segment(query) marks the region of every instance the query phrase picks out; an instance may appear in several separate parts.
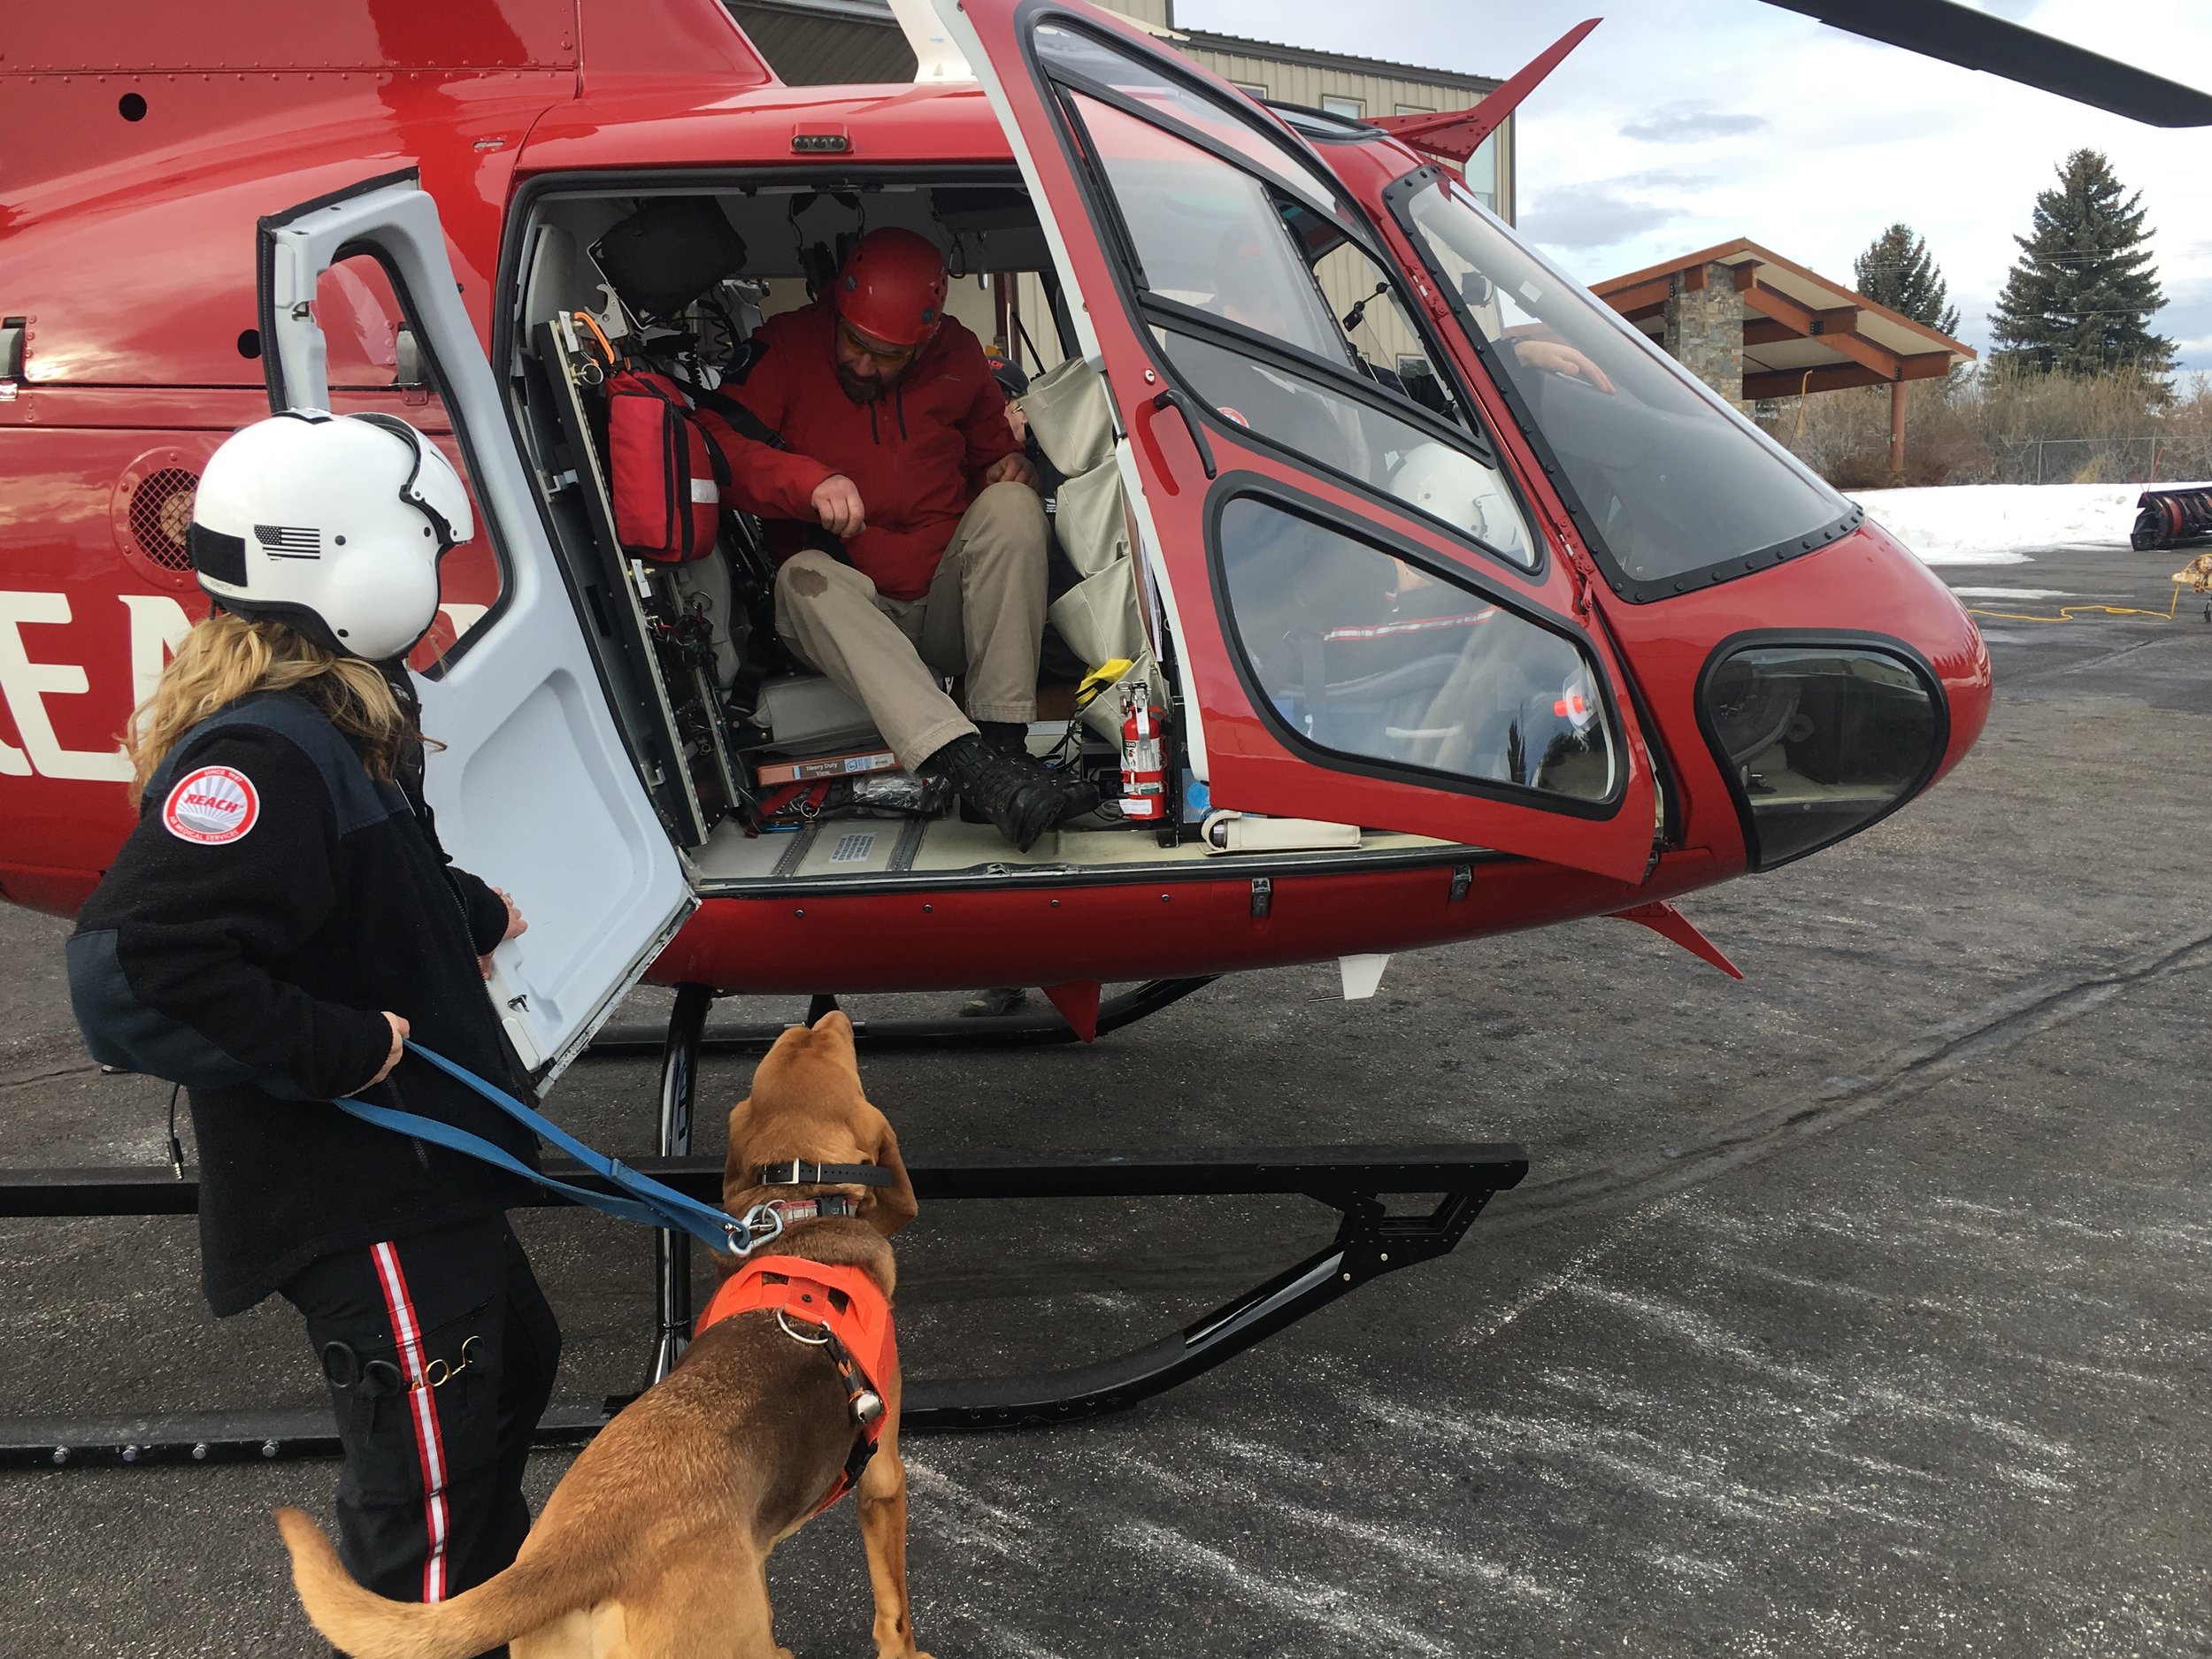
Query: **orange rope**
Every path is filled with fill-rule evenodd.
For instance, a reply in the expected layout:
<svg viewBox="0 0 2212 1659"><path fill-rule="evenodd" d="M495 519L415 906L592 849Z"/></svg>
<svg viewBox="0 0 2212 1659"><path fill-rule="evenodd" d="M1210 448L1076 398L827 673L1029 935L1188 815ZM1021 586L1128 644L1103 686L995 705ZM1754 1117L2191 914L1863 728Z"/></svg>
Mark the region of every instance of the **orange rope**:
<svg viewBox="0 0 2212 1659"><path fill-rule="evenodd" d="M618 354L598 320L586 311L571 312L572 319L587 326L606 353L608 366L612 367L618 360Z"/></svg>

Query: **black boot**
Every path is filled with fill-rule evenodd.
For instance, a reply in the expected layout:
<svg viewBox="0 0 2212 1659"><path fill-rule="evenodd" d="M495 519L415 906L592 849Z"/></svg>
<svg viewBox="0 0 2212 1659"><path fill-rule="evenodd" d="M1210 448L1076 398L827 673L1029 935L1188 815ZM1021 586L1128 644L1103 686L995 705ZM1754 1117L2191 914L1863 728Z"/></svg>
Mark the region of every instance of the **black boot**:
<svg viewBox="0 0 2212 1659"><path fill-rule="evenodd" d="M947 777L964 803L983 813L1017 849L1026 852L1045 831L1071 815L1071 801L1034 763L1025 764L998 752L979 735L972 732L941 747L920 764L923 774Z"/></svg>
<svg viewBox="0 0 2212 1659"><path fill-rule="evenodd" d="M1069 803L1063 820L1095 810L1102 798L1096 787L1074 771L1050 768L1033 756L1026 746L1027 725L1018 722L979 722L978 733L987 745L1053 785Z"/></svg>
<svg viewBox="0 0 2212 1659"><path fill-rule="evenodd" d="M1001 755L1018 759L1026 758L1030 755L1026 744L1028 727L1026 723L1009 721L979 721L977 725L978 733L989 747Z"/></svg>

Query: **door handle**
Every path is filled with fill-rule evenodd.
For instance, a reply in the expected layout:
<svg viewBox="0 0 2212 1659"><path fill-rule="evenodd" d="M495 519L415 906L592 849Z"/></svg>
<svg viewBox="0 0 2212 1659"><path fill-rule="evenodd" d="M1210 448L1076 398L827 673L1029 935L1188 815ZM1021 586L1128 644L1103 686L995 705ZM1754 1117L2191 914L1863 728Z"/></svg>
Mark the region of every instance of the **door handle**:
<svg viewBox="0 0 2212 1659"><path fill-rule="evenodd" d="M1210 480L1217 477L1217 467L1208 439L1189 396L1179 389L1171 388L1162 391L1151 400L1151 408L1156 411L1172 406L1180 416L1199 455L1205 475Z"/></svg>

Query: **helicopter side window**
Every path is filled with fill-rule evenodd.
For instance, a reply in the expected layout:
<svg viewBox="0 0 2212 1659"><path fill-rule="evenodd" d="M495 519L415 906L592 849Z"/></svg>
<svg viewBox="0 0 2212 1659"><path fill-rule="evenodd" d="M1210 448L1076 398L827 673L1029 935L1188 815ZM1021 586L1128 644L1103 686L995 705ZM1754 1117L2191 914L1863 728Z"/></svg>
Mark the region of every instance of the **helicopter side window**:
<svg viewBox="0 0 2212 1659"><path fill-rule="evenodd" d="M1413 175L1391 190L1404 229L1425 258L1539 448L1556 462L1583 529L1618 589L1632 600L1649 600L1750 571L1832 541L1858 522L1853 507L1741 418L1615 313L1524 245L1449 175Z"/></svg>
<svg viewBox="0 0 2212 1659"><path fill-rule="evenodd" d="M1331 234L1325 252L1312 261L1312 272L1338 321L1358 368L1369 379L1455 425L1466 425L1448 375L1440 374L1425 340L1405 307L1400 288L1362 249L1345 237Z"/></svg>
<svg viewBox="0 0 2212 1659"><path fill-rule="evenodd" d="M1288 373L1279 366L1190 333L1156 326L1153 332L1166 357L1224 417L1329 465L1473 539L1489 551L1523 568L1533 568L1538 559L1524 520L1498 470L1429 433L1370 404Z"/></svg>
<svg viewBox="0 0 2212 1659"><path fill-rule="evenodd" d="M1432 369L1425 380L1433 402L1415 394L1395 370L1400 356L1427 356L1386 280L1333 223L1240 167L1117 107L1073 93L1069 99L1113 199L1127 263L1164 359L1222 419L1432 517L1489 552L1526 569L1537 563L1535 544L1487 447L1468 434ZM1355 333L1372 338L1372 356L1355 347L1328 294L1317 259L1350 294L1344 305Z"/></svg>
<svg viewBox="0 0 2212 1659"><path fill-rule="evenodd" d="M1285 228L1275 195L1257 178L1118 109L1077 94L1071 98L1094 149L1118 211L1137 283L1147 294L1278 341L1338 365L1349 366L1348 350L1319 291Z"/></svg>
<svg viewBox="0 0 2212 1659"><path fill-rule="evenodd" d="M1154 114L1179 123L1233 151L1294 198L1329 211L1341 211L1341 196L1336 186L1261 122L1172 80L1150 65L1127 56L1107 42L1075 29L1048 22L1035 29L1034 39L1039 56L1058 79L1079 87L1087 85L1118 95Z"/></svg>
<svg viewBox="0 0 2212 1659"><path fill-rule="evenodd" d="M1619 773L1617 742L1594 668L1573 641L1502 606L1472 587L1274 501L1248 495L1232 500L1220 513L1217 550L1225 610L1258 708L1271 711L1294 740L1339 757L1595 805L1612 798Z"/></svg>

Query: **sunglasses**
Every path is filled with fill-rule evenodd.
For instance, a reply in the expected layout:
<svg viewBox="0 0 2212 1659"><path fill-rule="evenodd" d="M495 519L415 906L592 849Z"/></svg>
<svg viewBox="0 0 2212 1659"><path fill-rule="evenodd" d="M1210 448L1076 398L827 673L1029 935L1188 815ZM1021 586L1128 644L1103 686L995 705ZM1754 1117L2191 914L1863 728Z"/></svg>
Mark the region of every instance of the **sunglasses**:
<svg viewBox="0 0 2212 1659"><path fill-rule="evenodd" d="M920 346L881 347L872 344L855 333L841 317L836 323L837 338L843 346L852 352L867 357L881 370L887 372L897 369L910 361Z"/></svg>

